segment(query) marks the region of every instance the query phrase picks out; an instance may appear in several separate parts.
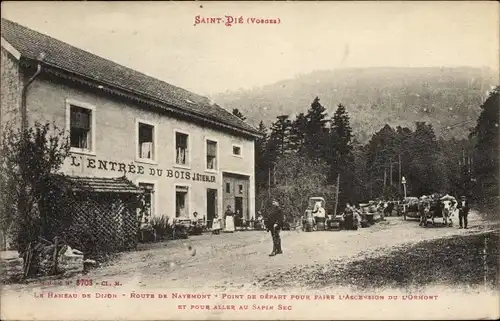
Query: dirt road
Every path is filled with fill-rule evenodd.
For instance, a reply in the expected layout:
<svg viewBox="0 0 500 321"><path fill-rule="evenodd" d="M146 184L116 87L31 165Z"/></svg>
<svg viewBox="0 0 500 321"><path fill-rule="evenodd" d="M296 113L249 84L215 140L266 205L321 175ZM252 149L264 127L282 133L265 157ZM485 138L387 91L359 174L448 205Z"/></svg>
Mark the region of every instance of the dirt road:
<svg viewBox="0 0 500 321"><path fill-rule="evenodd" d="M268 257L272 247L270 234L263 231L246 231L217 235L208 234L200 236L194 236L187 240L178 240L146 245L142 245L140 250L121 254L119 258L108 265L91 271L84 279L117 281L135 288L188 288L192 289L213 288L222 289L239 288L251 289L259 287L259 279L272 277L273 273L283 272L303 266L320 265L325 264L333 260L347 262L364 256L382 254L394 247L406 243L413 243L460 234L470 233L485 228L485 223L476 212L469 215L469 230L457 229L456 219L454 227L421 228L415 220L404 221L401 217L389 217L373 226L355 231L332 231L316 232L286 231L282 232L283 255ZM12 290L37 286L36 285L12 285L5 288Z"/></svg>

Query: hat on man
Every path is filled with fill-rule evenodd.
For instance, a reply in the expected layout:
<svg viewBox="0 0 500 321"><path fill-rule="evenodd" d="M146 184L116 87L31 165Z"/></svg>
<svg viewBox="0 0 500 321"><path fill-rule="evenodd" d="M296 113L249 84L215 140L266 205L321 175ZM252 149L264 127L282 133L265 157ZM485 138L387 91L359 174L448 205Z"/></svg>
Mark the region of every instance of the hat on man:
<svg viewBox="0 0 500 321"><path fill-rule="evenodd" d="M466 199L466 196L461 196L461 199L464 200Z"/></svg>

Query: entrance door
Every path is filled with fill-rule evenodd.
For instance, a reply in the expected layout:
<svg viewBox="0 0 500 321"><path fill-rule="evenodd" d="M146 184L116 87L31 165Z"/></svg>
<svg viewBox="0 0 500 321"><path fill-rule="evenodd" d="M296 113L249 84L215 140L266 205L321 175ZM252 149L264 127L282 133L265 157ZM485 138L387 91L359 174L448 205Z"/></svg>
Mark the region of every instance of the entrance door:
<svg viewBox="0 0 500 321"><path fill-rule="evenodd" d="M214 217L217 210L217 190L215 189L207 189L207 211L206 209L207 217L207 222L208 228L211 228Z"/></svg>
<svg viewBox="0 0 500 321"><path fill-rule="evenodd" d="M243 198L241 197L235 197L235 210L234 208L235 216L235 220L237 223L238 227L241 227L242 225L242 218L244 217L243 210Z"/></svg>
<svg viewBox="0 0 500 321"><path fill-rule="evenodd" d="M241 216L243 213L243 197L235 197L235 210L234 208L235 214L237 210Z"/></svg>
<svg viewBox="0 0 500 321"><path fill-rule="evenodd" d="M176 189L176 217L189 217L189 213L188 194L188 188L183 186L177 186Z"/></svg>

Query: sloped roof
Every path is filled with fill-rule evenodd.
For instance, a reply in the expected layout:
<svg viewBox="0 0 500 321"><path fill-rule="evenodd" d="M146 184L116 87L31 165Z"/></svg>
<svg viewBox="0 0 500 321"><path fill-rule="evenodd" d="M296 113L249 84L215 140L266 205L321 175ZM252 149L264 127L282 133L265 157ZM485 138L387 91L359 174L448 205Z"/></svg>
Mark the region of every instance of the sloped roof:
<svg viewBox="0 0 500 321"><path fill-rule="evenodd" d="M250 134L259 135L257 130L220 106L212 103L207 97L201 96L181 88L172 85L165 82L98 56L8 20L1 18L1 36L20 53L23 58L39 62L40 53L44 54L43 63L97 82L129 92L142 98L158 101L166 107L173 107L193 115L200 116L205 119L228 125L233 129L240 130Z"/></svg>
<svg viewBox="0 0 500 321"><path fill-rule="evenodd" d="M70 190L76 192L110 193L130 193L137 194L144 193L142 189L135 185L125 177L110 178L96 177L79 177L60 175L52 175L51 180L59 186Z"/></svg>

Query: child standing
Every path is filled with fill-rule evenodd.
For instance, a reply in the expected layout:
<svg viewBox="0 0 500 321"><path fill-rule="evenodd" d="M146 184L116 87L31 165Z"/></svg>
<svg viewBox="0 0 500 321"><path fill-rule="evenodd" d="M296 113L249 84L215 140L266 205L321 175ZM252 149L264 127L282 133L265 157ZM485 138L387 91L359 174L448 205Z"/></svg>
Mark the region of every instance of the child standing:
<svg viewBox="0 0 500 321"><path fill-rule="evenodd" d="M212 225L212 233L217 235L220 234L221 226L220 218L219 218L217 214L215 214Z"/></svg>

